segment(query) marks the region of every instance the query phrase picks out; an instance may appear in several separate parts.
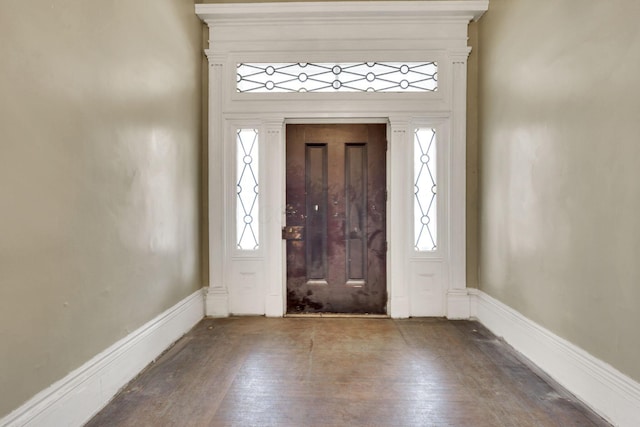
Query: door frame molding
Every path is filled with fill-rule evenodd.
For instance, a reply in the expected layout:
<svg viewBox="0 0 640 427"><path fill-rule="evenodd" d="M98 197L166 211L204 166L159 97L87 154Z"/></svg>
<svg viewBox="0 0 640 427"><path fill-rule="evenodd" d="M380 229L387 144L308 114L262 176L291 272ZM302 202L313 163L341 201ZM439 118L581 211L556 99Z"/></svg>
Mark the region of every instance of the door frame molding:
<svg viewBox="0 0 640 427"><path fill-rule="evenodd" d="M426 315L468 319L470 313L469 296L466 285L465 175L466 165L466 74L468 53L467 30L470 20L477 20L488 7L488 0L349 2L198 4L195 12L209 27L209 48L205 50L209 68L208 167L209 280L206 301L206 314L212 316L227 316L231 314L262 314L279 317L286 313L286 259L280 231L284 223L284 186L285 127L287 123L319 123L386 122L389 136L387 158L387 238L389 245L387 264L388 314L395 318ZM426 93L236 93L236 64L242 62L363 61L438 61L438 91ZM413 196L409 163L415 125L437 125L439 150L439 218L447 220L439 231L438 253L419 253L412 250L412 234L408 222ZM231 165L237 125L256 127L260 133L260 227L261 251L241 254L234 250L234 179Z"/></svg>

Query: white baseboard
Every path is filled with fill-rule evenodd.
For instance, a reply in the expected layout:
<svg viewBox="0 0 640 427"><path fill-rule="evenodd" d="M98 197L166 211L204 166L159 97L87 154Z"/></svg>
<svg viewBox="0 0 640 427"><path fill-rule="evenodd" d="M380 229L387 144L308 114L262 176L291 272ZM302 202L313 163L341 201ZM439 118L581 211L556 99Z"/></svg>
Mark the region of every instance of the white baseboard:
<svg viewBox="0 0 640 427"><path fill-rule="evenodd" d="M174 342L187 332L204 317L204 302L202 289L194 293L105 350L65 377L37 394L24 404L0 420L0 427L32 426L81 426L106 405L116 393Z"/></svg>
<svg viewBox="0 0 640 427"><path fill-rule="evenodd" d="M547 373L551 377L603 417L617 426L626 427L635 427L640 425L640 384L599 359L530 320L518 312L481 291L474 289L469 289L472 297L471 311L479 321L496 335L504 338L506 342Z"/></svg>
<svg viewBox="0 0 640 427"><path fill-rule="evenodd" d="M285 311L284 307L284 303L282 295L268 295L265 301L265 313L266 317L283 317Z"/></svg>
<svg viewBox="0 0 640 427"><path fill-rule="evenodd" d="M230 315L229 306L229 300L228 293L224 290L216 288L207 287L204 288L205 302L205 315L211 317L227 317Z"/></svg>
<svg viewBox="0 0 640 427"><path fill-rule="evenodd" d="M449 290L447 293L447 313L446 317L451 320L456 319L470 319L470 299L468 289L458 289L456 290Z"/></svg>
<svg viewBox="0 0 640 427"><path fill-rule="evenodd" d="M389 312L390 316L394 319L402 319L410 317L409 312L409 301L407 297L391 297L389 307Z"/></svg>

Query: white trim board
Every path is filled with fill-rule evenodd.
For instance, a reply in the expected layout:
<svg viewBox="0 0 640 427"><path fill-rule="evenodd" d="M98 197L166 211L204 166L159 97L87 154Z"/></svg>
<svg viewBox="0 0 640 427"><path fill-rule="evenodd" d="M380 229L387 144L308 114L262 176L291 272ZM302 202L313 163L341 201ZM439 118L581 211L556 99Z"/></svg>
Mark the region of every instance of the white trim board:
<svg viewBox="0 0 640 427"><path fill-rule="evenodd" d="M640 419L640 384L594 356L537 324L513 309L483 292L475 289L470 289L471 301L471 312L474 317L496 335L504 338L506 342L543 370L552 378L572 393L601 416L617 426L626 427L638 426Z"/></svg>
<svg viewBox="0 0 640 427"><path fill-rule="evenodd" d="M441 0L419 1L405 1L394 0L372 2L332 1L292 2L288 4L276 1L267 3L241 3L195 4L196 12L204 21L221 22L233 22L239 19L248 20L259 20L263 23L266 18L278 21L291 20L299 20L325 18L325 19L372 17L408 16L421 18L426 17L464 17L465 19L477 21L488 8L489 0L479 0L451 1Z"/></svg>
<svg viewBox="0 0 640 427"><path fill-rule="evenodd" d="M80 367L36 395L24 404L0 420L0 427L29 426L81 426L106 405L115 395L124 386L174 342L187 332L204 317L204 302L202 289L200 289L94 357Z"/></svg>

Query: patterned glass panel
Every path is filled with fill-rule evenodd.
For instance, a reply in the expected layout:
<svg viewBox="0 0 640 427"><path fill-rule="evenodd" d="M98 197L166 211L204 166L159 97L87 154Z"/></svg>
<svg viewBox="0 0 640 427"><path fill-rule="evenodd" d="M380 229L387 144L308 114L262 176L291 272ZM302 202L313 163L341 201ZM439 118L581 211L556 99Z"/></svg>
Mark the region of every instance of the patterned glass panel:
<svg viewBox="0 0 640 427"><path fill-rule="evenodd" d="M437 62L367 62L365 63L241 63L237 65L237 92L378 92L433 92L437 90Z"/></svg>
<svg viewBox="0 0 640 427"><path fill-rule="evenodd" d="M436 151L436 136L435 129L429 128L419 128L414 131L414 226L415 251L435 251L437 247L437 196Z"/></svg>
<svg viewBox="0 0 640 427"><path fill-rule="evenodd" d="M236 153L237 187L236 220L237 248L243 250L257 250L259 246L259 230L258 171L258 131L254 129L238 129L237 134L237 149Z"/></svg>

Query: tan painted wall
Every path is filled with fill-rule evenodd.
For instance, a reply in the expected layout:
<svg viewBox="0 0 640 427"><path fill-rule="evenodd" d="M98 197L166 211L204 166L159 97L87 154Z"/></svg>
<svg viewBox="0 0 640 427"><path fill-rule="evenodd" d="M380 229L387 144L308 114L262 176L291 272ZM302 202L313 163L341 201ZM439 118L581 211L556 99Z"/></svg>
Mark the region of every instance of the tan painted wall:
<svg viewBox="0 0 640 427"><path fill-rule="evenodd" d="M466 161L466 267L467 287L478 288L478 281L479 238L478 219L479 199L478 180L479 164L478 153L478 81L478 28L479 22L471 22L468 29L468 45L472 47L467 63L467 138Z"/></svg>
<svg viewBox="0 0 640 427"><path fill-rule="evenodd" d="M640 3L635 0L590 1L576 0L491 0L490 10L479 23L480 157L481 172L480 181L480 289L635 379L640 381L640 334L637 329L640 324L640 214L640 79Z"/></svg>
<svg viewBox="0 0 640 427"><path fill-rule="evenodd" d="M200 218L201 80L202 26L194 14L192 0L144 0L97 2L81 0L2 0L0 11L0 418L90 358L201 287L199 222Z"/></svg>

